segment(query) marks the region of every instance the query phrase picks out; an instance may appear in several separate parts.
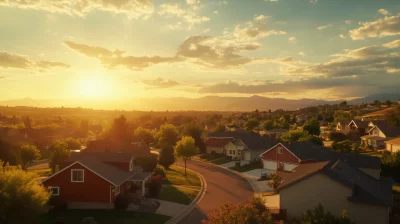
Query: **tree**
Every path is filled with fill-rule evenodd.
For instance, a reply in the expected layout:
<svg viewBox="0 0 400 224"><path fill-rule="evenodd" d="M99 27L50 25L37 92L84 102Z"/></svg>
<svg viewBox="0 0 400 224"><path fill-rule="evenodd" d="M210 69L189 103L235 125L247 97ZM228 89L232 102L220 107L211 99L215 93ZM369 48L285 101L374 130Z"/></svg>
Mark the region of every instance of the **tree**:
<svg viewBox="0 0 400 224"><path fill-rule="evenodd" d="M216 126L216 130L214 131L219 132L226 132L226 129L225 125L221 124L219 124Z"/></svg>
<svg viewBox="0 0 400 224"><path fill-rule="evenodd" d="M24 124L25 128L30 129L32 128L32 123L29 116L27 116L24 120Z"/></svg>
<svg viewBox="0 0 400 224"><path fill-rule="evenodd" d="M391 107L392 103L390 100L386 100L385 103L388 107Z"/></svg>
<svg viewBox="0 0 400 224"><path fill-rule="evenodd" d="M267 182L268 186L269 186L275 191L282 182L282 178L280 177L278 173L273 173L269 176L270 178L271 179Z"/></svg>
<svg viewBox="0 0 400 224"><path fill-rule="evenodd" d="M320 134L320 122L316 119L312 119L308 121L307 121L303 128L303 130L307 131L310 135L319 136Z"/></svg>
<svg viewBox="0 0 400 224"><path fill-rule="evenodd" d="M168 170L171 165L175 162L174 148L173 147L168 145L168 146L163 147L163 148L160 154L159 160L159 164L163 166L164 168Z"/></svg>
<svg viewBox="0 0 400 224"><path fill-rule="evenodd" d="M162 147L169 146L174 146L176 143L178 139L178 131L176 127L174 125L170 124L165 124L161 126L160 129L157 134L159 147L160 146Z"/></svg>
<svg viewBox="0 0 400 224"><path fill-rule="evenodd" d="M206 149L205 144L203 140L202 135L203 131L201 127L195 124L185 124L183 128L182 135L190 136L194 138L196 146L198 147L201 152L205 153Z"/></svg>
<svg viewBox="0 0 400 224"><path fill-rule="evenodd" d="M351 152L353 147L353 142L349 140L343 140L345 141L335 142L332 144L332 148L336 151L341 152Z"/></svg>
<svg viewBox="0 0 400 224"><path fill-rule="evenodd" d="M249 118L244 125L245 129L250 132L259 125L259 121L257 119L253 118Z"/></svg>
<svg viewBox="0 0 400 224"><path fill-rule="evenodd" d="M273 122L271 120L267 120L265 121L264 121L263 125L263 129L267 131L273 129L274 127Z"/></svg>
<svg viewBox="0 0 400 224"><path fill-rule="evenodd" d="M272 218L265 205L261 198L253 198L253 200L249 202L243 202L235 205L230 202L226 204L221 206L220 209L213 212L208 215L208 219L202 221L202 224L221 224L225 223L234 224L240 224L244 223L255 224L272 224L273 222Z"/></svg>
<svg viewBox="0 0 400 224"><path fill-rule="evenodd" d="M141 139L147 144L153 143L154 141L155 140L153 131L149 130L151 129L147 129L140 127L134 131L134 136Z"/></svg>
<svg viewBox="0 0 400 224"><path fill-rule="evenodd" d="M186 174L186 162L194 156L195 156L198 150L197 146L195 145L195 141L192 137L188 136L183 136L181 140L177 142L176 146L174 147L175 155L179 158L183 159L185 164L185 176Z"/></svg>
<svg viewBox="0 0 400 224"><path fill-rule="evenodd" d="M66 145L67 143L67 148L70 149L74 150L82 148L81 147L81 142L77 139L72 138L69 138L65 139L65 141Z"/></svg>
<svg viewBox="0 0 400 224"><path fill-rule="evenodd" d="M40 152L35 145L23 145L20 147L21 151L21 157L23 161L23 162L24 167L27 163L40 158Z"/></svg>
<svg viewBox="0 0 400 224"><path fill-rule="evenodd" d="M310 141L312 137L312 136L308 134L308 132L301 130L292 130L284 134L280 137L282 141L286 142L299 141Z"/></svg>
<svg viewBox="0 0 400 224"><path fill-rule="evenodd" d="M55 172L55 167L58 165L61 169L65 162L67 160L70 154L69 150L68 149L68 145L64 142L58 141L51 147L52 152L51 156L50 161L49 163L53 173Z"/></svg>
<svg viewBox="0 0 400 224"><path fill-rule="evenodd" d="M322 121L323 120L323 116L320 114L318 114L317 119L318 121Z"/></svg>
<svg viewBox="0 0 400 224"><path fill-rule="evenodd" d="M381 104L382 103L378 100L374 100L373 103L374 105L379 107Z"/></svg>
<svg viewBox="0 0 400 224"><path fill-rule="evenodd" d="M387 122L393 126L400 127L400 105L397 106L388 110L385 114L385 120L387 120Z"/></svg>
<svg viewBox="0 0 400 224"><path fill-rule="evenodd" d="M326 211L325 210L321 204L319 204L319 205L312 209L307 210L305 213L303 213L301 224L328 224L326 223L333 224L354 224L354 222L350 220L347 216L347 211L343 209L342 215L339 217L333 216L330 212Z"/></svg>
<svg viewBox="0 0 400 224"><path fill-rule="evenodd" d="M129 139L129 128L126 117L123 115L122 115L119 117L114 119L113 123L109 132L109 135L114 138L122 140L126 140Z"/></svg>
<svg viewBox="0 0 400 224"><path fill-rule="evenodd" d="M13 167L1 161L0 162L0 223L16 224L23 223L31 223L38 219L40 214L45 211L46 204L50 197L49 192L43 187L40 184L37 180L37 174L26 172L17 167Z"/></svg>
<svg viewBox="0 0 400 224"><path fill-rule="evenodd" d="M0 139L0 160L7 162L12 165L20 165L24 162L23 161L21 157L20 148L12 146L12 145Z"/></svg>
<svg viewBox="0 0 400 224"><path fill-rule="evenodd" d="M328 137L331 141L336 142L338 142L343 141L348 139L348 136L346 134L339 132L332 132L330 133L329 133Z"/></svg>
<svg viewBox="0 0 400 224"><path fill-rule="evenodd" d="M340 108L343 108L347 106L347 101L342 101L339 105Z"/></svg>

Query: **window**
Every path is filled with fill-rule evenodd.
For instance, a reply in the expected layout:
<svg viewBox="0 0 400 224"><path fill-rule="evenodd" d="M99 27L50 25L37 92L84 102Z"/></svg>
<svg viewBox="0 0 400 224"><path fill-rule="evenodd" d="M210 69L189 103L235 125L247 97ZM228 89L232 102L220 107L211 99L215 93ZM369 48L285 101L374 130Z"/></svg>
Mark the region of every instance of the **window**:
<svg viewBox="0 0 400 224"><path fill-rule="evenodd" d="M229 150L229 154L231 155L232 154L232 150Z"/></svg>
<svg viewBox="0 0 400 224"><path fill-rule="evenodd" d="M234 151L233 149L233 155L237 154L236 153L235 149Z"/></svg>
<svg viewBox="0 0 400 224"><path fill-rule="evenodd" d="M120 186L116 186L118 187L115 187L115 195L119 194L120 192Z"/></svg>
<svg viewBox="0 0 400 224"><path fill-rule="evenodd" d="M51 194L51 195L55 196L59 196L60 191L59 188L60 187L49 187L49 191Z"/></svg>
<svg viewBox="0 0 400 224"><path fill-rule="evenodd" d="M72 169L71 172L71 182L84 182L84 170L82 169Z"/></svg>
<svg viewBox="0 0 400 224"><path fill-rule="evenodd" d="M283 154L283 150L280 146L278 149L277 147L277 153L279 154Z"/></svg>

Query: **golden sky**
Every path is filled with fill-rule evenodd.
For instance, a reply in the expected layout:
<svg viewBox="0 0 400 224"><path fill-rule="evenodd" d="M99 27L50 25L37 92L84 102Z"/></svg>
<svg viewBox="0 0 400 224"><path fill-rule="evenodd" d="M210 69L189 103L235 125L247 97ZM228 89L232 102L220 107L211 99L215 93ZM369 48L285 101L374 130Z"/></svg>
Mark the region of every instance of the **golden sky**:
<svg viewBox="0 0 400 224"><path fill-rule="evenodd" d="M116 1L102 0L0 0L0 100L16 99L27 97L38 99L128 99L140 97L183 97L196 98L210 95L227 96L248 96L255 95L293 99L310 98L330 100L355 98L376 93L400 93L400 5L393 0L295 0L189 0L183 1L123 0Z"/></svg>

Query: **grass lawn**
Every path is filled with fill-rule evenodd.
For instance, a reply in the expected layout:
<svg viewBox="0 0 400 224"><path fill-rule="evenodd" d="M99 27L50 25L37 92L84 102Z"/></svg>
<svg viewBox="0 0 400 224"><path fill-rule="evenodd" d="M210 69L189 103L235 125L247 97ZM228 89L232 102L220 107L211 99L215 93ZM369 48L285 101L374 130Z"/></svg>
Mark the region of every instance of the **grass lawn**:
<svg viewBox="0 0 400 224"><path fill-rule="evenodd" d="M260 161L256 161L256 162L251 163L238 167L234 167L230 168L230 169L240 172L245 172L256 169L261 169L262 167L262 165Z"/></svg>
<svg viewBox="0 0 400 224"><path fill-rule="evenodd" d="M196 186L200 187L201 185L200 181L197 175L193 172L189 170L187 170L187 174L186 176L184 175L185 171L184 172L184 167L174 166L175 165L171 166L169 170L166 171L166 177L164 180L164 184L175 185L181 185Z"/></svg>
<svg viewBox="0 0 400 224"><path fill-rule="evenodd" d="M51 175L51 170L50 168L47 168L43 169L29 169L26 171L30 172L35 173L40 177L46 177Z"/></svg>
<svg viewBox="0 0 400 224"><path fill-rule="evenodd" d="M224 157L224 155L220 154L206 154L198 156L199 160L206 162L221 158L222 157Z"/></svg>
<svg viewBox="0 0 400 224"><path fill-rule="evenodd" d="M200 189L200 187L191 188L181 187L177 185L164 185L162 189L159 199L188 205L197 195Z"/></svg>
<svg viewBox="0 0 400 224"><path fill-rule="evenodd" d="M371 151L361 151L360 154L363 155L367 155L371 156L382 157L382 153L379 152L374 150L369 150Z"/></svg>
<svg viewBox="0 0 400 224"><path fill-rule="evenodd" d="M43 216L40 223L45 224L53 224L61 216L64 224L79 224L83 218L88 217L92 217L100 224L126 224L130 223L141 224L161 224L166 222L170 217L157 214L148 213L144 213L129 211L103 210L67 210L57 215L53 214L47 214Z"/></svg>
<svg viewBox="0 0 400 224"><path fill-rule="evenodd" d="M219 165L230 162L233 160L229 157L221 157L221 158L211 161L211 163L218 165Z"/></svg>

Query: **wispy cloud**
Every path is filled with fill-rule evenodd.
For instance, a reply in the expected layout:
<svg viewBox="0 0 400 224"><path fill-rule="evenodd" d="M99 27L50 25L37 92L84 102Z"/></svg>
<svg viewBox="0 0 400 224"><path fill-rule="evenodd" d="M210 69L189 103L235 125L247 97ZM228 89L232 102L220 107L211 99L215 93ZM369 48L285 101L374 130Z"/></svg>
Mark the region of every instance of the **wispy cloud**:
<svg viewBox="0 0 400 224"><path fill-rule="evenodd" d="M60 13L64 13L69 15L73 15L84 16L89 13L95 10L109 11L115 13L121 13L126 15L130 18L149 18L154 11L153 0L124 0L120 1L98 0L76 0L72 1L66 0L25 0L21 1L9 0L0 0L0 6L16 7L20 8L29 9L42 10L52 12Z"/></svg>
<svg viewBox="0 0 400 224"><path fill-rule="evenodd" d="M0 52L0 67L7 68L28 69L48 69L56 67L67 68L71 67L70 66L66 64L61 62L57 62L45 61L44 60L35 62L35 61L30 60L27 56L15 54L13 53L4 52Z"/></svg>
<svg viewBox="0 0 400 224"><path fill-rule="evenodd" d="M331 26L332 25L324 25L326 26L321 26L317 27L317 30L323 30Z"/></svg>
<svg viewBox="0 0 400 224"><path fill-rule="evenodd" d="M381 8L383 9L379 9L378 12L383 15L390 15L389 11L386 11L388 10Z"/></svg>
<svg viewBox="0 0 400 224"><path fill-rule="evenodd" d="M350 30L349 32L349 36L354 40L362 40L369 36L371 38L382 37L400 35L400 13L397 15L388 17L387 15L385 18L381 18L375 21L369 22L361 23L362 26L356 29Z"/></svg>
<svg viewBox="0 0 400 224"><path fill-rule="evenodd" d="M246 40L256 40L265 37L273 35L281 35L288 34L284 31L276 30L268 28L268 19L271 18L264 15L257 15L259 16L255 16L253 20L248 22L247 23L245 27L243 27L239 25L236 26L234 30L234 35L237 39Z"/></svg>
<svg viewBox="0 0 400 224"><path fill-rule="evenodd" d="M143 83L153 88L168 88L180 85L178 82L170 79L169 80L165 80L160 77L159 78L152 80L141 80L142 82Z"/></svg>

